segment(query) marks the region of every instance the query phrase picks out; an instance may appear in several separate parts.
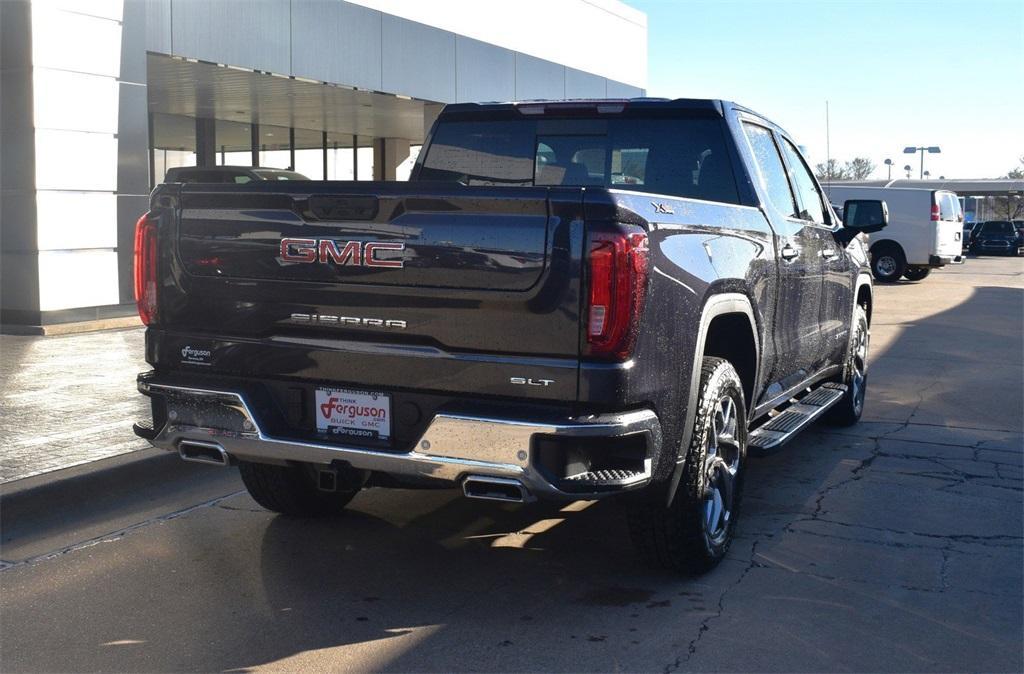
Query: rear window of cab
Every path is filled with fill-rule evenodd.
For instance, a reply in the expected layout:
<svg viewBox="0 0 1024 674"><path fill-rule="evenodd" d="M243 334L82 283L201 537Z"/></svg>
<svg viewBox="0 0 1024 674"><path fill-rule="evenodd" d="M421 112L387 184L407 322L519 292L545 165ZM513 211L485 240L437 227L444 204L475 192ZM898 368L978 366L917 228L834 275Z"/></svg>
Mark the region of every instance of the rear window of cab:
<svg viewBox="0 0 1024 674"><path fill-rule="evenodd" d="M466 185L511 186L596 186L736 204L740 200L720 118L628 118L612 119L559 119L459 120L439 123L421 162L416 180L455 182Z"/></svg>

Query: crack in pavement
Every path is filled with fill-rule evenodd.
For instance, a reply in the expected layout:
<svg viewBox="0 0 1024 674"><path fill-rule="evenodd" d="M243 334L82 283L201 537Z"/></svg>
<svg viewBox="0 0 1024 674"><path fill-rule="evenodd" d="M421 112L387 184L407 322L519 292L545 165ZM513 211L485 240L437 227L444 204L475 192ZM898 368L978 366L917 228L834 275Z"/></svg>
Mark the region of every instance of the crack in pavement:
<svg viewBox="0 0 1024 674"><path fill-rule="evenodd" d="M757 548L762 540L770 540L778 533L802 533L840 539L845 537L803 531L792 527L800 523L815 522L845 527L855 527L902 536L913 536L944 541L940 551L942 561L939 571L939 588L899 584L879 584L857 579L849 579L796 569L784 570L833 583L843 582L929 593L942 593L949 590L949 566L952 554L971 554L952 550L955 543L974 543L994 547L1009 547L997 544L1004 542L1019 543L1024 537L1004 535L982 536L970 534L953 534L943 535L848 524L823 518L825 499L833 492L860 479L878 458L886 457L928 462L939 468L942 472L926 471L919 473L899 471L888 471L897 474L934 478L949 482L943 489L990 477L965 472L944 464L935 458L901 454L883 451L882 443L893 435L917 425L928 426L933 424L916 424L913 420L923 406L927 393L942 382L936 379L919 391L917 403L903 421L886 422L897 426L876 436L857 436L873 442L869 455L860 460L847 476L817 492L812 513L808 516L800 514L770 533L765 532L755 537L747 565L734 582L723 589L718 598L717 611L702 620L694 638L689 642L686 653L678 656L663 668L664 674L674 672L696 655L699 644L715 620L724 614L726 596L738 587L754 568L781 568L767 560L768 564L759 563ZM987 440L980 440L972 444L938 443L915 440L905 440L922 444L943 444L970 450L977 461L980 446ZM935 549L928 546L892 541L864 541L862 542L897 548ZM963 590L968 593L990 596L1003 596L981 590ZM833 434L851 436L840 432Z"/></svg>
<svg viewBox="0 0 1024 674"><path fill-rule="evenodd" d="M245 490L241 490L201 503L169 513L153 517L148 519L96 537L66 546L53 551L10 563L6 566L0 566L0 572L24 566L30 566L43 562L61 557L74 552L105 543L114 542L121 540L130 534L155 524L161 524L189 514L200 509L218 506L220 502L244 494Z"/></svg>
<svg viewBox="0 0 1024 674"><path fill-rule="evenodd" d="M751 557L747 565L734 582L723 589L718 598L717 605L717 612L708 616L702 620L696 636L689 642L685 656L677 656L673 662L666 665L663 669L663 674L669 674L679 669L683 663L689 661L696 653L698 644L706 632L710 630L710 622L721 617L725 610L724 605L725 597L734 589L739 586L751 570L764 565L757 563L757 548L761 539L754 541L751 547ZM764 538L772 538L773 534L764 536Z"/></svg>
<svg viewBox="0 0 1024 674"><path fill-rule="evenodd" d="M877 436L865 438L873 440L873 446L868 457L860 460L858 465L853 468L847 477L819 491L815 500L815 509L811 515L811 519L817 519L819 515L825 512L823 505L825 498L834 491L843 487L850 483L861 479L861 473L869 468L874 461L882 455L881 442L893 434L906 429L910 426L914 417L920 409L924 402L926 393L935 386L939 384L940 380L936 379L929 385L919 390L917 403L903 422L891 422L900 424L897 427Z"/></svg>
<svg viewBox="0 0 1024 674"><path fill-rule="evenodd" d="M985 536L970 534L935 534L879 527L874 527L862 524L854 524L824 519L800 518L787 525L786 532L799 532L803 531L788 528L793 524L797 524L809 522L817 522L851 528L858 528L892 534L907 536L918 536L924 538L946 541L973 543L991 543L1005 541L1015 542L1024 541L1024 536L1000 534Z"/></svg>

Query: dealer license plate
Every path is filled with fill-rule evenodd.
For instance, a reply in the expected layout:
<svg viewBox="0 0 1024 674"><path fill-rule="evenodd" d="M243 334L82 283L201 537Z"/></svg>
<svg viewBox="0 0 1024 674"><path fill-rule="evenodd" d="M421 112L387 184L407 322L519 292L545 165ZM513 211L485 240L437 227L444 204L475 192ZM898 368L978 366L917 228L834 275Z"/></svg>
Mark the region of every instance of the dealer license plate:
<svg viewBox="0 0 1024 674"><path fill-rule="evenodd" d="M391 429L391 412L390 397L384 393L358 391L334 388L318 387L316 391L315 408L314 412L317 420L317 432L342 435L346 437L390 441Z"/></svg>

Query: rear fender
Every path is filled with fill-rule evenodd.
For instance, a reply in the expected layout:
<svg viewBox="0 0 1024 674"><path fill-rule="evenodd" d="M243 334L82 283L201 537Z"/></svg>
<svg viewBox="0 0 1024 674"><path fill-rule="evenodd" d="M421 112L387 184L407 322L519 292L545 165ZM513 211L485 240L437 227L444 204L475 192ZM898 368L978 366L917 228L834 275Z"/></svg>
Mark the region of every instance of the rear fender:
<svg viewBox="0 0 1024 674"><path fill-rule="evenodd" d="M684 469L693 429L700 386L701 367L706 339L709 327L716 317L731 314L741 314L747 317L755 342L755 350L757 354L755 383L760 379L761 357L761 346L752 304L746 295L739 293L723 293L709 297L702 310L691 367L689 392L684 423L677 452L675 467L668 485L667 504L671 505Z"/></svg>

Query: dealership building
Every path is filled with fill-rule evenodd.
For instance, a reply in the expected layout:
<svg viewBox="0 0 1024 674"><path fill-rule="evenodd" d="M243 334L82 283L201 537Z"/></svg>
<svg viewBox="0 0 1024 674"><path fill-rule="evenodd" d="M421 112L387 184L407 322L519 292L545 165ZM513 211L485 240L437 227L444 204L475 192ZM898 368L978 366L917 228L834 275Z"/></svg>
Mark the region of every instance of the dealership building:
<svg viewBox="0 0 1024 674"><path fill-rule="evenodd" d="M135 220L147 209L148 194L170 167L232 165L292 168L314 180L400 180L406 177L427 131L445 102L644 96L647 70L647 16L618 0L5 0L0 0L0 253L0 325L5 331L42 332L116 322L133 314L132 252Z"/></svg>

